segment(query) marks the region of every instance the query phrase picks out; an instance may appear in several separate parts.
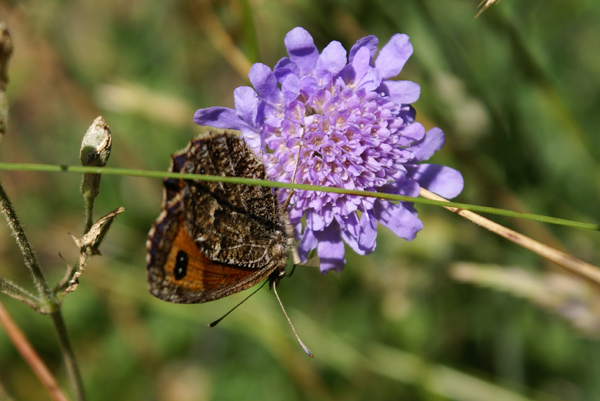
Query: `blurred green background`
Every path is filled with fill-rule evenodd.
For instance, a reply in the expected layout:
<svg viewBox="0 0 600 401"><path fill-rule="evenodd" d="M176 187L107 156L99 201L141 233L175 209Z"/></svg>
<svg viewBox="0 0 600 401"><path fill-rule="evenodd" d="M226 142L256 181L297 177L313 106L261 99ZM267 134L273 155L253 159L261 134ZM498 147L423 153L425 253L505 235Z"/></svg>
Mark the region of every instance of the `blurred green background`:
<svg viewBox="0 0 600 401"><path fill-rule="evenodd" d="M104 116L114 135L109 166L166 171L171 156L199 131L192 121L194 110L215 105L233 107L233 89L248 82L240 72L257 60L272 66L286 54L282 39L292 27L302 26L312 33L319 50L335 39L349 48L358 38L374 33L383 45L395 32L408 33L416 50L399 77L420 83L423 92L416 106L418 120L427 127L440 126L448 136L446 146L432 160L461 170L467 183L458 201L598 223L600 219L600 2L589 0L503 0L474 20L478 0L223 0L217 1L159 0L0 0L0 20L7 22L16 48L9 69L10 128L0 147L1 161L77 165L82 136L97 115ZM105 176L96 205L96 218L119 206L124 206L102 248L103 256L90 260L78 290L65 299L64 312L90 400L393 400L599 400L600 392L600 297L597 289L528 252L442 209L426 206L417 207L426 228L409 244L380 227L377 251L363 258L347 250L348 263L342 274L321 275L315 267L301 267L278 287L283 301L302 339L316 355L309 360L295 341L271 291L263 290L212 330L205 326L243 299L244 293L204 305L174 305L153 298L146 290L145 243L147 233L160 209L162 185L159 179ZM78 252L68 233L79 235L84 227L79 175L2 171L1 176L51 284L63 275L66 261L74 264ZM594 264L600 264L598 233L494 217L497 221ZM51 399L0 329L0 399L41 400ZM51 322L2 294L1 299L66 390L70 391ZM8 228L0 225L0 275L31 289L31 282Z"/></svg>

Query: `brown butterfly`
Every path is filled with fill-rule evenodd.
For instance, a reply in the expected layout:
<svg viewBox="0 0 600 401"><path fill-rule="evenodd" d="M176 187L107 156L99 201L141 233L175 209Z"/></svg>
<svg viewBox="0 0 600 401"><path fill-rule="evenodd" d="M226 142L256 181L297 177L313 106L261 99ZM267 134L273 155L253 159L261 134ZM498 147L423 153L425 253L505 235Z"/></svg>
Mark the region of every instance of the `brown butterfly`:
<svg viewBox="0 0 600 401"><path fill-rule="evenodd" d="M185 180L169 178L164 180L164 197L162 211L149 233L147 244L147 263L148 283L151 294L163 300L176 303L202 303L222 298L247 289L268 278L277 298L298 342L309 356L314 356L299 338L277 294L276 285L285 274L285 268L289 249L293 254L295 264L300 262L294 247L293 231L285 210L277 203L277 189L266 187L197 180ZM250 178L265 180L266 175L263 163L248 147L238 131L207 128L207 132L192 140L185 149L173 155L170 171L175 172ZM216 325L225 316L210 325Z"/></svg>
<svg viewBox="0 0 600 401"><path fill-rule="evenodd" d="M147 244L147 270L150 293L155 296L166 301L177 303L202 303L232 295L253 286L267 278L274 284L284 276L288 250L293 243L292 229L286 214L277 202L277 191L269 187L170 178L164 180L164 199L161 213L149 233ZM210 128L208 132L191 141L184 150L173 155L170 171L175 172L266 179L264 165L247 146L238 132L231 130L219 130Z"/></svg>

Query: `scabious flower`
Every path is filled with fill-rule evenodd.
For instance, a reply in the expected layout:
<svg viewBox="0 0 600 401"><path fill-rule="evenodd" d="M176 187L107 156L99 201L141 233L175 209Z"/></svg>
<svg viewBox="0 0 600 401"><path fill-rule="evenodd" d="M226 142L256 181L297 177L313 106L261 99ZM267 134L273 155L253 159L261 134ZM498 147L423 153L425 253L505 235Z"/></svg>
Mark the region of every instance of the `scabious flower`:
<svg viewBox="0 0 600 401"><path fill-rule="evenodd" d="M449 198L456 197L463 188L463 178L459 172L449 167L422 163L444 146L445 135L438 127L426 132L423 126L415 121L415 110L411 105L420 95L420 85L409 81L389 80L398 75L413 51L407 35L397 34L377 53L378 40L374 35L361 38L351 49L349 55L338 41L331 42L320 54L307 30L298 27L290 31L284 39L289 56L281 59L273 70L261 63L253 64L248 77L254 87L240 87L234 90L235 109L216 107L198 110L193 118L197 124L240 130L251 149L263 159L269 178L278 181L390 193L416 197L422 187ZM301 239L298 250L302 260L306 261L309 252L316 249L320 260L320 271L341 270L345 264L343 240L358 254L367 254L375 250L378 221L406 240L412 240L423 226L412 204L403 202L398 204L383 200L340 194L294 190L289 206L290 219ZM281 203L287 198L288 190L280 191ZM302 229L301 218L306 215L306 225Z"/></svg>

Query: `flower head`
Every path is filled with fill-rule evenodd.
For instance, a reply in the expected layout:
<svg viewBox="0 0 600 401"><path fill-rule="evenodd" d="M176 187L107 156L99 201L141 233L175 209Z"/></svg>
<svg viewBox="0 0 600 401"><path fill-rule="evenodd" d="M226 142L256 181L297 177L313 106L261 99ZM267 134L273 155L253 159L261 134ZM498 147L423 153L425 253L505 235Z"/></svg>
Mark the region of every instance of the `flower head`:
<svg viewBox="0 0 600 401"><path fill-rule="evenodd" d="M398 75L413 51L407 35L397 34L377 53L378 39L373 36L362 37L351 49L349 55L339 42L333 41L319 54L310 34L302 28L295 28L286 35L285 43L289 56L281 59L272 70L264 64L256 63L251 68L249 78L254 88L240 87L234 91L235 110L219 107L197 110L194 120L197 124L240 130L251 149L262 157L270 178L277 181L418 196L421 186L448 198L458 195L463 187L463 179L458 171L444 166L420 163L444 146L445 135L438 127L425 132L424 126L414 121L415 111L410 104L419 98L420 85L409 81L394 81L389 79ZM356 252L364 255L375 250L378 221L399 236L411 241L423 226L411 203L396 204L383 200L340 194L297 190L292 193L289 207L290 219L301 237L299 252L301 259L306 260L308 253L315 248L320 259L320 271L341 270L345 265L343 241ZM287 191L281 191L281 202L287 198ZM306 215L306 226L302 229L300 221Z"/></svg>

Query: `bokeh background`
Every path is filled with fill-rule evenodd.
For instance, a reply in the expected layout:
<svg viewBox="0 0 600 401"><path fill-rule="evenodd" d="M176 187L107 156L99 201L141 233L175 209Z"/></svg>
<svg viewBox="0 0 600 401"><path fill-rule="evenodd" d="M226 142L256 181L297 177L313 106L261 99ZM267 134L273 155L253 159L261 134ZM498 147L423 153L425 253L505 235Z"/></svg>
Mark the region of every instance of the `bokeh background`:
<svg viewBox="0 0 600 401"><path fill-rule="evenodd" d="M233 107L233 89L248 84L243 71L258 60L271 66L286 54L282 38L296 25L308 29L320 50L334 39L348 47L368 33L378 36L382 45L396 32L408 34L416 50L399 77L420 83L422 96L415 104L418 120L428 128L439 125L447 135L447 144L432 160L461 170L467 183L458 201L597 223L600 219L600 2L589 0L503 0L475 19L477 0L220 0L216 1L188 0L1 0L0 19L8 24L16 48L9 69L10 128L0 147L1 161L77 165L81 137L96 116L103 114L113 133L113 148L109 166L166 171L172 153L182 148L198 131L191 118L196 109L215 105ZM321 275L315 266L298 267L294 275L280 284L280 295L302 339L316 355L309 359L295 341L272 293L265 288L213 329L205 327L245 297L245 293L202 305L174 305L153 298L146 290L145 237L160 209L162 185L159 179L104 176L95 217L124 205L103 246L103 256L90 260L77 291L65 298L64 312L90 400L455 400L459 401L600 400L600 297L597 289L532 254L438 207L417 206L425 227L410 244L380 227L377 251L362 258L347 250L348 263L342 274ZM74 263L78 252L68 233L80 234L84 227L79 175L3 171L0 176L9 192L51 284L62 276L67 262ZM599 233L493 216L499 222L592 263L600 264ZM0 298L66 390L70 391L51 321L2 294ZM0 329L0 400L50 400L46 392ZM31 289L32 284L9 230L0 225L0 275Z"/></svg>

